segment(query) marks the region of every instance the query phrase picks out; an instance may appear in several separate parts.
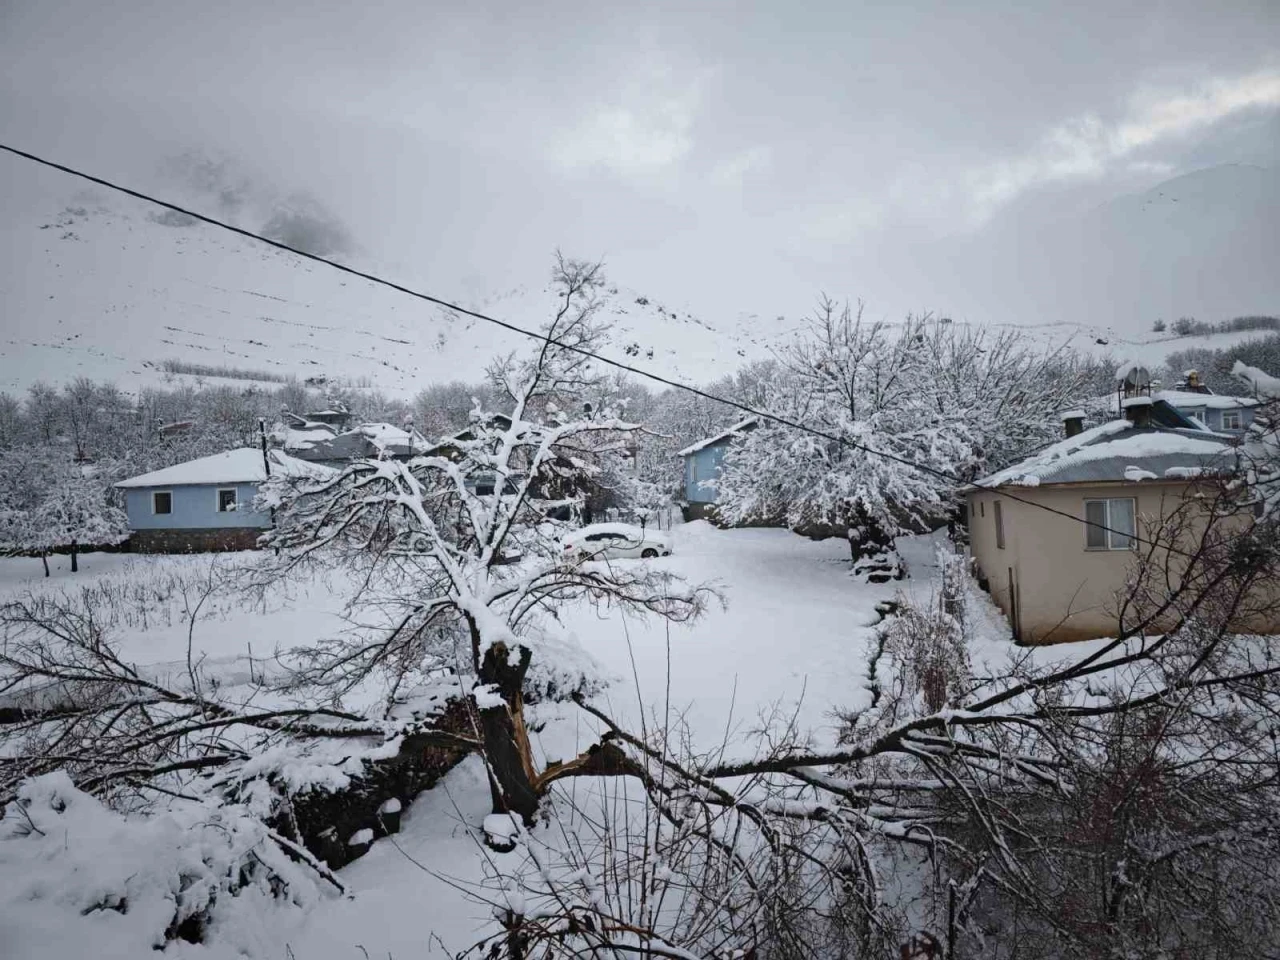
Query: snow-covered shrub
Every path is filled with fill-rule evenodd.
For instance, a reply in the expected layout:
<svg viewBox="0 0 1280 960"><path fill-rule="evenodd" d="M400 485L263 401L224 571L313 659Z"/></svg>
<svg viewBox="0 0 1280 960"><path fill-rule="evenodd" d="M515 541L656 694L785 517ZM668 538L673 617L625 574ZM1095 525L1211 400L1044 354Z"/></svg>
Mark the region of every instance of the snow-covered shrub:
<svg viewBox="0 0 1280 960"><path fill-rule="evenodd" d="M76 788L61 770L25 782L0 821L0 928L21 937L54 934L55 943L82 945L72 954L53 946L47 956L143 956L177 938L199 943L209 938L246 949L282 911L307 909L322 897L314 873L292 861L272 839L264 826L241 808L175 801L169 810L149 816L124 817ZM27 955L17 943L16 954Z"/></svg>
<svg viewBox="0 0 1280 960"><path fill-rule="evenodd" d="M914 715L937 712L969 691L971 672L966 610L972 584L963 557L940 545L937 551L938 574L931 586L932 595L926 605L899 593L890 615L881 623L869 667L873 699L872 708L851 718L846 738L861 736Z"/></svg>
<svg viewBox="0 0 1280 960"><path fill-rule="evenodd" d="M726 801L729 795L686 795L659 762L646 765L658 788L647 807L633 781L583 783L550 792L541 821L529 828L508 813L486 816L481 833L490 849L483 880L471 889L472 896L489 904L498 928L460 956L551 960L580 954L698 957L851 958L889 955L900 941L905 926L895 904L879 902L878 883L863 884L865 864L851 864L861 844L843 833L842 823L824 820L819 805L761 782L740 806ZM664 731L669 762L688 770L695 762L678 747L679 731ZM876 916L868 918L867 903L876 904Z"/></svg>
<svg viewBox="0 0 1280 960"><path fill-rule="evenodd" d="M906 695L919 700L927 711L938 711L966 685L969 675L969 659L963 626L956 614L939 605L922 609L904 601L896 614L887 620L883 633L884 654L892 663Z"/></svg>

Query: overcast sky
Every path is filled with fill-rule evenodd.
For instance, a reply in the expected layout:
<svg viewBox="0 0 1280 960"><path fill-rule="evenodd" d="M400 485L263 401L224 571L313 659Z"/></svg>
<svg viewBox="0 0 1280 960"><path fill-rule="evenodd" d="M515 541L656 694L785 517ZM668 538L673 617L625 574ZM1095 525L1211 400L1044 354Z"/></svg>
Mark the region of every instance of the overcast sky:
<svg viewBox="0 0 1280 960"><path fill-rule="evenodd" d="M473 295L543 278L554 249L607 260L614 280L703 312L802 312L818 290L867 299L875 313L941 305L917 300L947 295L922 280L921 251L974 243L1013 222L1027 230L1189 170L1232 161L1280 167L1280 4L1275 2L1043 3L590 3L348 3L0 0L0 130L5 141L148 188L162 189L161 160L192 149L218 151L271 189L313 193L351 225L362 256L442 294ZM29 193L31 171L8 159L0 167L0 211Z"/></svg>

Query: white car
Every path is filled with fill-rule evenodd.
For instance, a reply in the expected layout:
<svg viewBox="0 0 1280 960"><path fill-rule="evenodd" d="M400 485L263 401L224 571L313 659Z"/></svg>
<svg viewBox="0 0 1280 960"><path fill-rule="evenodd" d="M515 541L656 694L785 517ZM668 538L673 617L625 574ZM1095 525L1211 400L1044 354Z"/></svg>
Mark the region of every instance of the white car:
<svg viewBox="0 0 1280 960"><path fill-rule="evenodd" d="M670 540L660 532L645 530L637 526L621 523L600 523L584 527L565 537L563 543L566 559L578 561L597 559L650 558L670 555L672 551Z"/></svg>

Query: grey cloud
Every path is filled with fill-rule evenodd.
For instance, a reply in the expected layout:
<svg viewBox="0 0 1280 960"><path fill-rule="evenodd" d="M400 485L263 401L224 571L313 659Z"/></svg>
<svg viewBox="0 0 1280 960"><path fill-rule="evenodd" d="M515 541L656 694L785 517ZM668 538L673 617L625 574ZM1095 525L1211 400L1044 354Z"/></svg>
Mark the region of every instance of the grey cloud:
<svg viewBox="0 0 1280 960"><path fill-rule="evenodd" d="M177 2L7 5L0 14L0 127L9 138L144 187L161 185L159 161L187 150L226 153L255 185L313 197L353 234L364 259L441 290L541 283L552 250L608 258L614 278L704 313L795 314L821 289L866 298L887 314L982 294L950 268L952 236L976 250L1001 248L1009 222L1031 231L1176 174L1225 162L1277 163L1273 78L1280 76L1280 15L1270 0L1207 5L1180 0L1122 11L1114 3L1044 4L690 4L668 0L642 5L473 3L462 8L395 1L369 12L335 4ZM997 271L987 298L991 313L1030 295ZM0 205L30 203L19 168L7 165Z"/></svg>

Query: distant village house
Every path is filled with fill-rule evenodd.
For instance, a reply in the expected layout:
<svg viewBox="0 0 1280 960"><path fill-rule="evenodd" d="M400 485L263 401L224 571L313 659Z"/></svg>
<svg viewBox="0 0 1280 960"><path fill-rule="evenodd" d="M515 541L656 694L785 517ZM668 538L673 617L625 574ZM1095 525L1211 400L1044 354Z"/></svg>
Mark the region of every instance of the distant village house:
<svg viewBox="0 0 1280 960"><path fill-rule="evenodd" d="M699 441L677 452L676 456L682 457L684 461L684 517L686 521L709 518L713 514L717 496L715 481L719 477L725 455L737 438L755 429L759 424L757 417L750 417L735 424L722 432Z"/></svg>
<svg viewBox="0 0 1280 960"><path fill-rule="evenodd" d="M274 476L281 471L295 474L309 468L275 450L267 453L258 448L240 448L182 463L116 483L116 487L124 492L132 550L149 553L179 553L255 549L260 536L271 527L271 513L254 508L259 485L266 480L269 466Z"/></svg>

